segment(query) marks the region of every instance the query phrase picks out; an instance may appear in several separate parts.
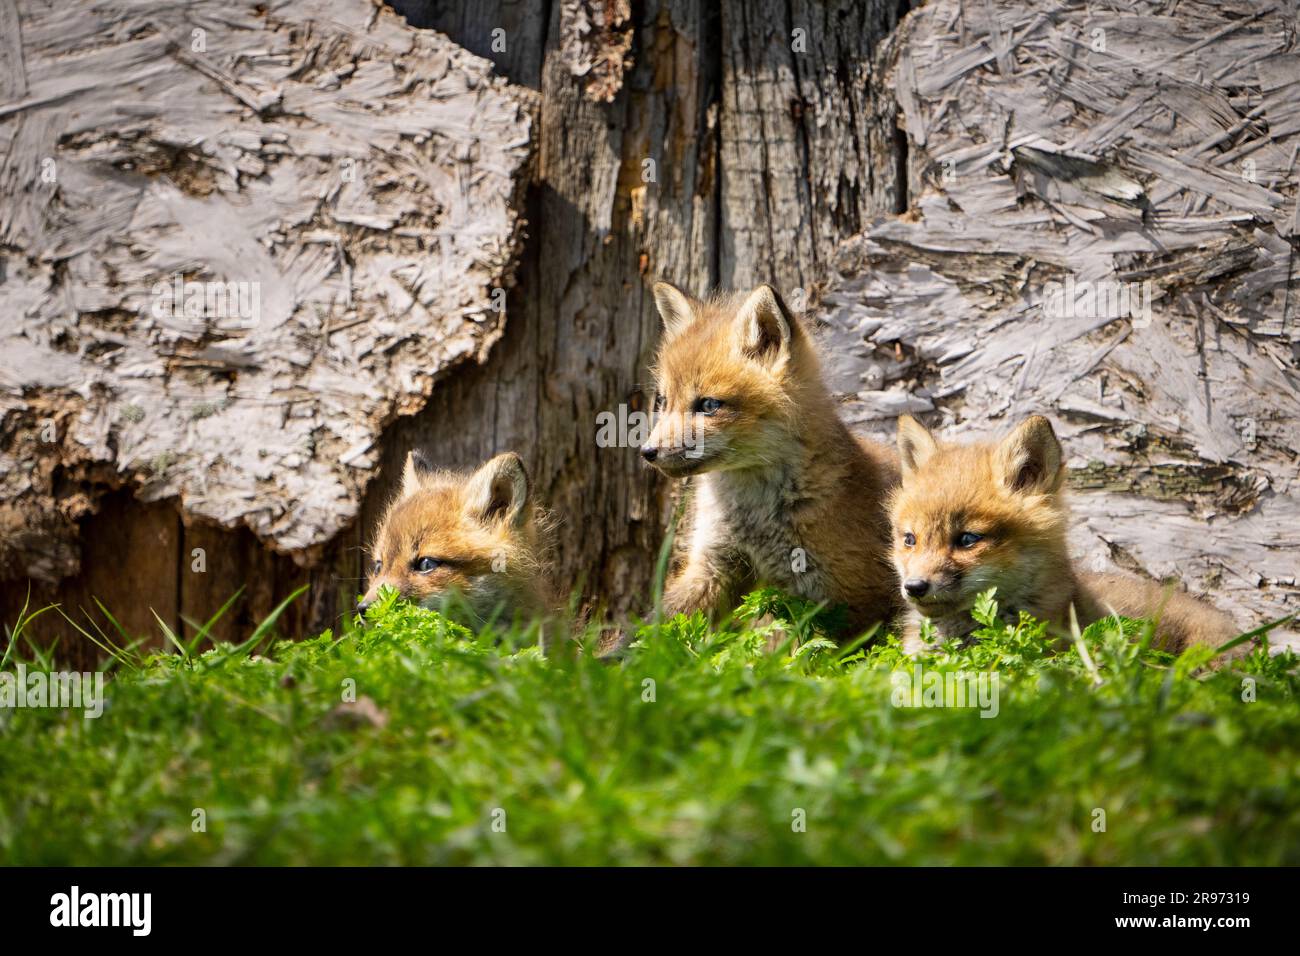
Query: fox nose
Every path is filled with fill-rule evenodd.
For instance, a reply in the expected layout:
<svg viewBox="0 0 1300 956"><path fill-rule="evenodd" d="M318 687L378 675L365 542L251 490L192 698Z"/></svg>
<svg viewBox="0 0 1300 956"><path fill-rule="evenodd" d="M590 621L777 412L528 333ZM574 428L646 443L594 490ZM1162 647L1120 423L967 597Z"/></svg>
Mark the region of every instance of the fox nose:
<svg viewBox="0 0 1300 956"><path fill-rule="evenodd" d="M360 613L364 613L373 602L362 598L357 602L357 611Z"/></svg>
<svg viewBox="0 0 1300 956"><path fill-rule="evenodd" d="M641 454L645 461L650 462L655 461L658 456L658 451L657 447L646 445L641 448Z"/></svg>
<svg viewBox="0 0 1300 956"><path fill-rule="evenodd" d="M919 578L910 578L905 581L903 585L904 589L909 596L916 598L924 596L930 590L930 583L927 579Z"/></svg>

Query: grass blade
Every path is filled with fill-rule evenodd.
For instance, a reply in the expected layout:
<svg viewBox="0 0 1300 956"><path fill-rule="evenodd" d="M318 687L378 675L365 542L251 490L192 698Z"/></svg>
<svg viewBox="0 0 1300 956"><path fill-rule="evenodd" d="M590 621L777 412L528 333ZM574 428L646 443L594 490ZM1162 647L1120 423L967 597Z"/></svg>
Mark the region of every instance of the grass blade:
<svg viewBox="0 0 1300 956"><path fill-rule="evenodd" d="M13 630L10 634L10 639L4 654L0 659L0 668L5 667L8 663L15 647L20 637L26 639L24 632L28 624L46 612L59 608L59 604L51 604L30 614L27 613L30 603L30 582L23 606L19 613Z"/></svg>
<svg viewBox="0 0 1300 956"><path fill-rule="evenodd" d="M167 640L179 650L183 658L188 660L189 656L187 649L170 628L151 607L150 610Z"/></svg>
<svg viewBox="0 0 1300 956"><path fill-rule="evenodd" d="M197 634L188 645L188 651L191 655L204 638L208 637L212 629L244 592L244 586L241 585L199 630Z"/></svg>
<svg viewBox="0 0 1300 956"><path fill-rule="evenodd" d="M309 585L302 585L281 602L258 626L248 640L234 647L226 654L211 664L213 668L220 668L231 659L250 656L289 605L309 589Z"/></svg>
<svg viewBox="0 0 1300 956"><path fill-rule="evenodd" d="M129 670L137 670L141 663L131 654L132 648L119 648L100 632L101 636L97 637L79 624L60 607L59 612L66 622L85 638L105 653L112 659Z"/></svg>
<svg viewBox="0 0 1300 956"><path fill-rule="evenodd" d="M1222 645L1217 649L1211 659L1220 655L1258 636L1266 636L1271 631L1296 619L1296 615L1292 614L1275 620L1243 633Z"/></svg>
<svg viewBox="0 0 1300 956"><path fill-rule="evenodd" d="M1090 675L1094 686L1102 685L1103 680L1082 638L1074 605L1071 603L1069 607L1070 625L1070 631L1072 639L1086 668Z"/></svg>

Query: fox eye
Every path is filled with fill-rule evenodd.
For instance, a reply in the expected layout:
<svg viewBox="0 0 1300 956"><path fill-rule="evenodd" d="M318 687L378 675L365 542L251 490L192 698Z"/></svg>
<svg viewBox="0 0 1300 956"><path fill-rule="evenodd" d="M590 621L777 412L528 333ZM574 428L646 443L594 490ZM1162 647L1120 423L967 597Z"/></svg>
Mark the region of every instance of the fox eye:
<svg viewBox="0 0 1300 956"><path fill-rule="evenodd" d="M656 394L653 400L653 410L656 412L663 412L666 403L665 396L661 393L656 393Z"/></svg>
<svg viewBox="0 0 1300 956"><path fill-rule="evenodd" d="M412 566L414 571L424 574L432 572L439 566L439 562L435 558L424 556L416 559Z"/></svg>
<svg viewBox="0 0 1300 956"><path fill-rule="evenodd" d="M961 533L956 542L959 548L970 548L983 539L983 535L978 533L968 531Z"/></svg>
<svg viewBox="0 0 1300 956"><path fill-rule="evenodd" d="M372 575L377 575L381 572L382 568L382 561L377 559L372 562L371 571Z"/></svg>
<svg viewBox="0 0 1300 956"><path fill-rule="evenodd" d="M905 546L909 548L914 547L916 543L916 539L914 534L910 532L906 532L903 536L903 542Z"/></svg>
<svg viewBox="0 0 1300 956"><path fill-rule="evenodd" d="M707 415L712 415L724 405L723 401L710 397L700 397L694 404L694 412Z"/></svg>

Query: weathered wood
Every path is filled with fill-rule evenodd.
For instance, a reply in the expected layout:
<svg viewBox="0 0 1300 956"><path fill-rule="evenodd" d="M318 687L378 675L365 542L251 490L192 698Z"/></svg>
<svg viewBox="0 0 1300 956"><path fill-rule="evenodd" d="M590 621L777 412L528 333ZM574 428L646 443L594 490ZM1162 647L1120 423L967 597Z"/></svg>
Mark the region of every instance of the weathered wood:
<svg viewBox="0 0 1300 956"><path fill-rule="evenodd" d="M30 600L30 611L57 603L60 609L47 612L37 619L39 626L29 629L29 636L55 648L60 657L75 666L91 666L103 656L93 643L84 639L60 615L65 615L90 634L105 635L119 645L126 643L99 604L133 637L149 635L153 647L163 644L158 618L175 631L180 625L177 582L180 565L180 521L173 506L161 502L143 505L133 501L124 489L104 496L96 513L83 521L81 573L54 586L40 581L7 581L0 585L0 605L6 613L2 621L11 628L23 603Z"/></svg>
<svg viewBox="0 0 1300 956"><path fill-rule="evenodd" d="M32 611L55 604L82 629L108 635L119 644L124 641L102 609L106 609L133 639L144 637L146 649L166 645L155 614L177 634L190 637L242 587L244 591L212 630L213 639L235 641L246 638L277 604L303 584L316 583L314 591L286 609L275 632L284 637L316 632L337 623L339 590L356 584L338 580L328 559L312 572L262 546L248 528L232 532L199 523L184 527L172 503L141 504L125 489L103 496L98 509L79 523L79 538L84 542L80 573L54 584L32 579L0 581L0 623L12 629L24 604ZM91 667L103 656L98 648L78 635L57 610L40 616L25 632L40 645L57 645L59 655L71 666ZM196 570L194 548L203 548L203 571ZM328 599L329 607L315 606L319 599ZM355 531L341 541L356 541Z"/></svg>
<svg viewBox="0 0 1300 956"><path fill-rule="evenodd" d="M888 438L897 413L920 413L952 436L994 432L1035 411L1053 415L1071 458L1079 553L1086 565L1177 576L1250 624L1300 608L1300 349L1297 345L1297 152L1300 148L1300 47L1284 5L1252 0L1135 5L1123 0L1038 4L1020 0L935 0L911 15L898 36L893 79L908 139L912 179L925 187L908 216L878 219L836 254L837 276L824 298L828 353L848 414L866 430ZM1049 284L1073 278L1117 292L1123 283L1150 283L1150 313L1122 314L1107 301L1096 315L1076 283L1082 308L1063 309Z"/></svg>
<svg viewBox="0 0 1300 956"><path fill-rule="evenodd" d="M603 17L603 4L529 5L507 2L460 5L401 0L394 4L418 26L444 30L472 52L494 60L500 74L543 93L536 137L540 159L526 207L529 237L507 307L510 322L483 366L467 364L439 380L422 412L390 423L377 445L382 475L367 487L362 515L316 564L313 600L285 625L313 629L329 624L342 609L330 597L361 576L361 553L409 446L420 445L446 465L468 466L508 447L524 453L538 489L559 516L558 578L614 608L644 610L669 503L670 486L642 466L632 448L600 448L594 440L598 413L646 407L647 366L660 326L646 290L661 275L695 290L768 281L811 290L838 243L876 216L905 206L905 145L896 132L893 99L878 81L884 39L895 25L901 4L881 0L820 4L653 2L637 6L635 23L611 25L634 38L612 101L575 71L574 31L561 25L580 5ZM254 590L273 582L277 599L287 593L286 576L265 568L249 537L190 521L185 542L208 546L209 573L194 577L183 547L180 603L184 617L207 618L240 583L249 583L237 627L271 608L268 596L253 602ZM12 621L12 590L0 595L0 614Z"/></svg>
<svg viewBox="0 0 1300 956"><path fill-rule="evenodd" d="M558 6L552 10L540 82L539 165L526 213L529 235L509 302L507 331L482 368L467 367L438 384L425 411L396 423L385 436L383 474L369 489L362 524L369 534L396 482L407 447L425 447L444 464L466 467L507 448L522 452L540 494L560 518L557 537L558 580L615 609L645 610L673 489L640 461L634 447L600 448L595 441L598 413L648 407L648 366L661 325L648 288L660 276L701 292L719 285L747 286L762 281L811 288L840 241L902 202L903 145L894 132L893 100L878 83L868 90L878 46L896 23L899 5L892 2L779 3L674 1L638 4L630 65L612 102L593 102L568 66ZM446 30L481 56L496 57L512 79L531 84L526 58L514 47L495 53L485 39L514 5L482 3L471 25L466 10L407 0L402 6L414 23ZM792 50L795 28L805 29L806 53Z"/></svg>
<svg viewBox="0 0 1300 956"><path fill-rule="evenodd" d="M901 181L900 144L895 135L892 99L881 81L878 49L896 22L897 4L848 2L742 3L723 11L723 90L720 116L721 166L721 230L717 282L728 288L746 288L763 281L776 281L799 307L822 277L834 245L879 215L896 211L904 205L905 184Z"/></svg>
<svg viewBox="0 0 1300 956"><path fill-rule="evenodd" d="M209 632L214 640L236 642L248 636L255 627L271 613L277 603L301 583L306 583L307 573L285 557L277 555L260 546L250 531L243 529L232 533L204 523L191 521L183 530L178 573L180 632L192 636L239 591L240 595ZM293 634L313 620L308 600L300 600L286 612L281 634Z"/></svg>
<svg viewBox="0 0 1300 956"><path fill-rule="evenodd" d="M900 5L890 3L660 2L637 4L629 49L620 4L487 2L473 6L398 0L415 25L441 29L515 82L541 91L537 165L526 208L530 234L506 308L511 319L483 365L468 363L439 379L422 411L389 423L369 455L381 465L359 515L305 571L263 555L253 537L190 521L176 555L184 571L193 542L210 545L208 578L176 576L177 616L205 618L243 581L251 582L239 626L266 612L297 582L311 580L314 591L285 627L313 629L332 622L407 448L422 445L445 465L470 465L508 447L524 452L540 493L560 516L559 577L618 608L644 608L670 488L641 467L633 450L595 445L596 414L645 403L646 366L659 330L645 286L660 275L693 289L771 281L814 307L822 295L829 369L858 428L888 439L899 411L919 412L954 434L993 430L1032 410L1054 415L1070 448L1083 561L1179 577L1214 594L1246 624L1297 604L1296 189L1300 67L1282 7L1243 0L1150 4L932 0L891 37ZM87 459L70 466L32 446L48 418L63 442L82 412L64 391L28 394L0 438L5 487L61 487L61 510L0 511L0 529L29 572L55 577L77 559L69 525L82 520L87 537L137 535L157 506L122 503L111 527L90 516L99 493L137 477ZM1043 315L1045 284L1069 276L1155 283L1162 291L1147 327L1122 318ZM33 110L23 72L16 6L4 4L0 34L0 131ZM205 190L205 157L174 148L127 172ZM228 85L233 71L201 75L244 120L263 125L256 84ZM113 349L120 311L89 312L99 350ZM141 582L135 603L168 607L164 574ZM75 603L102 586L84 573L51 593ZM8 622L19 590L6 585L0 608ZM359 209L376 198L363 189L346 200ZM417 30L411 51L442 41ZM106 162L134 145L111 139ZM15 176L8 139L2 181ZM595 62L618 66L593 79Z"/></svg>
<svg viewBox="0 0 1300 956"><path fill-rule="evenodd" d="M439 34L411 29L392 11L363 0L197 2L171 6L136 0L82 4L75 10L6 0L0 106L0 286L0 546L0 574L55 581L78 570L76 523L108 489L130 486L142 502L174 500L186 515L228 528L247 527L266 543L306 564L354 521L379 456L376 442L385 424L422 407L437 380L458 364L483 361L504 326L503 301L518 250L531 125L527 101L478 60Z"/></svg>
<svg viewBox="0 0 1300 956"><path fill-rule="evenodd" d="M594 102L611 102L621 88L625 71L629 65L628 55L632 42L630 0L559 0L560 53L571 74L581 79L585 96Z"/></svg>

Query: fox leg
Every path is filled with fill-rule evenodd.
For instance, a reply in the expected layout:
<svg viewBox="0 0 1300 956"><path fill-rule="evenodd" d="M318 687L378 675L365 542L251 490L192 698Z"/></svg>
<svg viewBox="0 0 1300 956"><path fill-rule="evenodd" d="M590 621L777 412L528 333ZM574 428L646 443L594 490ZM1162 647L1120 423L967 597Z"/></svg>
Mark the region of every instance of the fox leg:
<svg viewBox="0 0 1300 956"><path fill-rule="evenodd" d="M690 614L698 609L710 617L715 617L718 613L733 610L744 577L735 558L725 554L703 554L692 556L666 585L663 601L664 614L669 616L679 613Z"/></svg>
<svg viewBox="0 0 1300 956"><path fill-rule="evenodd" d="M922 637L920 616L913 611L906 613L902 623L901 643L903 652L910 657L915 657L935 651L943 642L943 638L940 634L936 634L933 642L926 642Z"/></svg>
<svg viewBox="0 0 1300 956"><path fill-rule="evenodd" d="M664 617L701 610L712 619L719 610L730 610L738 598L738 586L742 579L734 565L726 561L712 562L694 557L667 582L663 599ZM635 636L631 627L619 627L602 636L594 650L594 655L598 660L615 661L621 658Z"/></svg>

